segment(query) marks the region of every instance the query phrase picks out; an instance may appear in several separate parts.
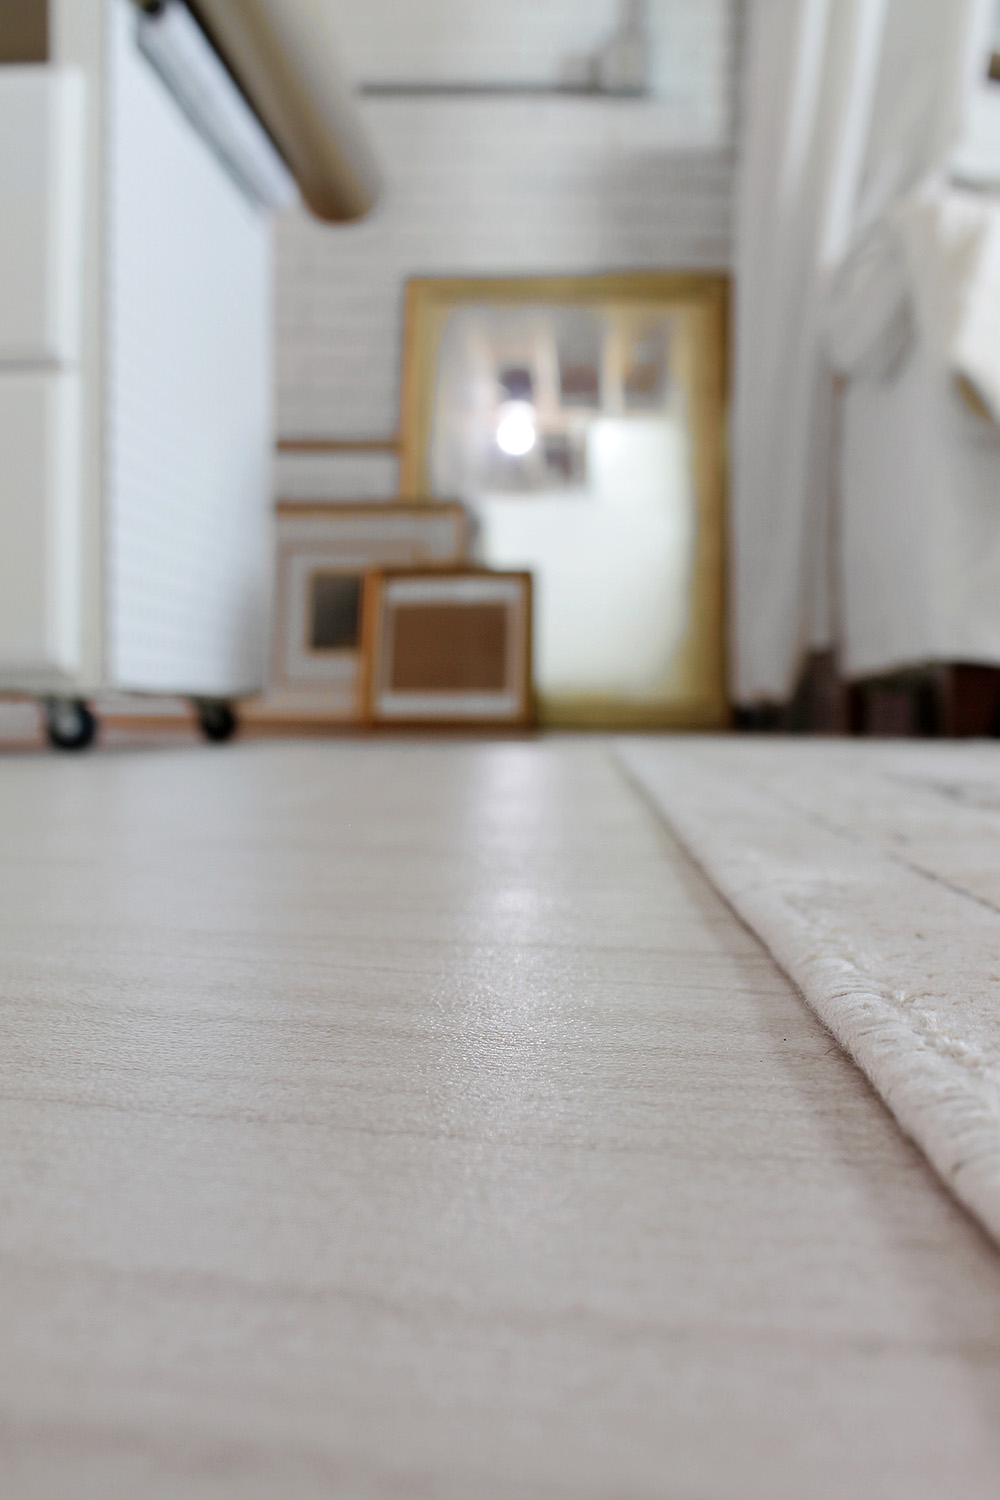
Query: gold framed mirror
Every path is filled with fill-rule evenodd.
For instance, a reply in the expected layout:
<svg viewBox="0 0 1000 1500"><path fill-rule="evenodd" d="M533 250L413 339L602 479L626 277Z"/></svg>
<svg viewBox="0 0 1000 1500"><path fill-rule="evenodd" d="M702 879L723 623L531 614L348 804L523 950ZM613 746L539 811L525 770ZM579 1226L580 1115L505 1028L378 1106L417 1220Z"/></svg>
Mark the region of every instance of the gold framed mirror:
<svg viewBox="0 0 1000 1500"><path fill-rule="evenodd" d="M729 723L725 654L725 467L727 279L719 274L634 272L578 277L415 279L407 285L401 399L400 490L407 500L461 499L475 518L477 560L489 567L530 569L535 581L534 667L540 721L549 726L719 728Z"/></svg>

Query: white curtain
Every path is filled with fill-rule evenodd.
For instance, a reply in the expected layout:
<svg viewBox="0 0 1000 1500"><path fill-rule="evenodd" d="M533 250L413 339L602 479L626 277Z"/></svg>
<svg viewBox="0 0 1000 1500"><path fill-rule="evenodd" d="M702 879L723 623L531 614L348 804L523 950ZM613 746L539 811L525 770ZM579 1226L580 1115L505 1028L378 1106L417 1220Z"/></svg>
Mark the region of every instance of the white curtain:
<svg viewBox="0 0 1000 1500"><path fill-rule="evenodd" d="M858 230L873 222L887 203L912 186L953 139L968 11L981 0L751 0L747 94L737 231L735 401L733 434L732 593L733 692L738 702L783 701L792 693L805 651L833 639L832 603L828 586L829 528L835 469L835 386L824 352L824 303L828 283Z"/></svg>

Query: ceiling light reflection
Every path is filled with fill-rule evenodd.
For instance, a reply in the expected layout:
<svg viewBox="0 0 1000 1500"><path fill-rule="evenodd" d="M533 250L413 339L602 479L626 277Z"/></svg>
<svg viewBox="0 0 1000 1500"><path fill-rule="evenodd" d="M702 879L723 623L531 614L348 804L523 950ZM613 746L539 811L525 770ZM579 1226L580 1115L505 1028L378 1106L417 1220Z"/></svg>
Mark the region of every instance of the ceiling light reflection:
<svg viewBox="0 0 1000 1500"><path fill-rule="evenodd" d="M535 413L531 403L520 401L512 401L503 404L500 409L496 438L498 445L503 452L511 456L517 457L525 455L534 447L536 440Z"/></svg>

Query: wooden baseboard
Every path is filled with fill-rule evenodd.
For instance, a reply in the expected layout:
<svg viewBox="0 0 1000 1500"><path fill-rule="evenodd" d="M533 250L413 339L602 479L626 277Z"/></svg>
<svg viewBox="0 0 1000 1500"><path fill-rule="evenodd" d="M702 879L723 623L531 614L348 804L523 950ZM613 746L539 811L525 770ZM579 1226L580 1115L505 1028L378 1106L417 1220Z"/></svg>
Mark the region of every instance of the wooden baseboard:
<svg viewBox="0 0 1000 1500"><path fill-rule="evenodd" d="M194 715L170 714L156 714L98 713L98 742L117 742L121 740L175 742L195 742L201 739L201 731Z"/></svg>

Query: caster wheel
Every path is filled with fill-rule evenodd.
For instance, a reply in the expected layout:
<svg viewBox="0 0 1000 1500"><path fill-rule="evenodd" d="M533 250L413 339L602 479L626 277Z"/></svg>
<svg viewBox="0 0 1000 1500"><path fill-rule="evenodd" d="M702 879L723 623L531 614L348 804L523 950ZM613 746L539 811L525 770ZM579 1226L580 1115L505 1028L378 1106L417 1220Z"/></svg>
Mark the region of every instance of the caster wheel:
<svg viewBox="0 0 1000 1500"><path fill-rule="evenodd" d="M49 701L46 706L46 730L50 744L56 748L68 750L81 750L87 748L94 739L97 727L96 717L84 701L76 699L58 699Z"/></svg>
<svg viewBox="0 0 1000 1500"><path fill-rule="evenodd" d="M205 738L212 742L222 742L232 738L237 726L236 716L230 705L223 701L199 701L195 705L201 730Z"/></svg>

